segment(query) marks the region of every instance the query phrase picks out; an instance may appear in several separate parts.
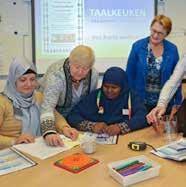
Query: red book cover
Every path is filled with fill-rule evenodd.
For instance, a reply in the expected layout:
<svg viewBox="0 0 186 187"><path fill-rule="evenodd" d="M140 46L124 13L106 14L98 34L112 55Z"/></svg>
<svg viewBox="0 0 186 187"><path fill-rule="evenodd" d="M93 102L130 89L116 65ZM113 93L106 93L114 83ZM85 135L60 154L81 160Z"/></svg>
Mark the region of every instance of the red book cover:
<svg viewBox="0 0 186 187"><path fill-rule="evenodd" d="M97 159L92 158L85 154L80 153L76 153L71 155L70 155L63 158L55 162L54 165L58 167L62 168L73 173L78 173L83 170L99 162Z"/></svg>

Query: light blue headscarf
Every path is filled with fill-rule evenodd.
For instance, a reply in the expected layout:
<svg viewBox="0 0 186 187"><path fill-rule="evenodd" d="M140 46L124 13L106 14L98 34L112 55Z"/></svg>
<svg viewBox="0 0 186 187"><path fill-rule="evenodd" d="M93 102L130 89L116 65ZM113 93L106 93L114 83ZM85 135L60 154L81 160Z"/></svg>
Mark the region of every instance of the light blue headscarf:
<svg viewBox="0 0 186 187"><path fill-rule="evenodd" d="M38 136L41 135L40 130L40 112L39 107L36 103L34 97L34 92L30 93L31 94L26 95L19 93L16 89L16 83L17 79L21 77L29 68L35 72L36 72L36 70L35 66L31 63L29 63L26 59L18 60L14 59L9 68L9 73L7 81L5 86L4 93L10 100L11 98L14 108L14 114L16 118L22 120L22 133L26 133L30 134L34 136Z"/></svg>

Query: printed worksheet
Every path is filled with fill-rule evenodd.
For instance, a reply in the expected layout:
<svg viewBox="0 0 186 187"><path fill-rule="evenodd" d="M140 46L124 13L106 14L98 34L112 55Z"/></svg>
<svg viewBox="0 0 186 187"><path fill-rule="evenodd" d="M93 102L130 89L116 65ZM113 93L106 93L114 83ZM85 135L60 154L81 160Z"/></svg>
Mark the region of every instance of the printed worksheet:
<svg viewBox="0 0 186 187"><path fill-rule="evenodd" d="M186 160L186 141L185 139L181 139L177 141L176 141L161 147L156 149L157 151L152 150L151 152L156 155L163 158L171 159L175 160L180 161Z"/></svg>
<svg viewBox="0 0 186 187"><path fill-rule="evenodd" d="M48 146L45 142L43 138L43 137L36 138L34 143L26 144L22 144L14 145L13 147L23 152L27 153L40 159L45 159L55 155L59 153L70 149L75 146L80 144L80 139L81 139L83 135L80 134L77 140L76 141L72 141L72 140L68 138L63 135L60 135L64 143L64 145L65 146L61 147Z"/></svg>
<svg viewBox="0 0 186 187"><path fill-rule="evenodd" d="M24 169L36 165L36 163L21 153L11 148L7 148L0 151L0 175L8 174L9 173Z"/></svg>

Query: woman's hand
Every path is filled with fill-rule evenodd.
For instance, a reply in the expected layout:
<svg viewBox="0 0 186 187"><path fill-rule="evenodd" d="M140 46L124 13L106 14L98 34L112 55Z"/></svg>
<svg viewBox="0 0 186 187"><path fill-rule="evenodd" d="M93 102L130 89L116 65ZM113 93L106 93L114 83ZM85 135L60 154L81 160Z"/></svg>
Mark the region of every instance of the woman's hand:
<svg viewBox="0 0 186 187"><path fill-rule="evenodd" d="M63 140L60 138L59 134L50 134L46 135L44 139L46 140L44 141L48 144L46 145L55 146L64 146Z"/></svg>
<svg viewBox="0 0 186 187"><path fill-rule="evenodd" d="M73 141L77 139L79 134L79 132L74 128L68 127L64 127L63 130L63 134L68 137L72 139Z"/></svg>
<svg viewBox="0 0 186 187"><path fill-rule="evenodd" d="M111 136L117 135L120 134L121 131L119 126L117 124L113 124L113 125L106 126L108 127L106 128L105 133L106 133Z"/></svg>
<svg viewBox="0 0 186 187"><path fill-rule="evenodd" d="M106 123L102 122L99 122L94 125L92 130L94 131L92 132L99 134L104 133L104 132L107 127Z"/></svg>
<svg viewBox="0 0 186 187"><path fill-rule="evenodd" d="M15 144L28 143L33 143L34 141L34 137L32 135L28 134L22 134L15 140Z"/></svg>
<svg viewBox="0 0 186 187"><path fill-rule="evenodd" d="M155 124L153 125L158 124L158 122L162 115L165 113L166 109L164 106L158 106L154 108L150 111L150 112L146 117L149 124Z"/></svg>

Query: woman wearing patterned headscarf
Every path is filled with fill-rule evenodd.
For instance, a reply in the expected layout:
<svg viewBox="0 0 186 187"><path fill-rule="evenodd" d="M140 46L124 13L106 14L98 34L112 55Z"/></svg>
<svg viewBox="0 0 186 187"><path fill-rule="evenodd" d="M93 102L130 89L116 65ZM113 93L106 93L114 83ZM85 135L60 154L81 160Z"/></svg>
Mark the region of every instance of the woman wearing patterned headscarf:
<svg viewBox="0 0 186 187"><path fill-rule="evenodd" d="M0 96L0 147L5 147L9 146L13 144L25 143L29 143L34 142L34 138L41 135L40 128L40 111L41 95L35 92L36 82L36 69L34 65L29 62L25 59L21 61L14 60L10 65L8 78L5 87L4 92ZM75 129L71 131L76 132ZM65 121L63 119L63 124ZM65 123L66 128L67 123ZM62 120L63 118L59 119Z"/></svg>

